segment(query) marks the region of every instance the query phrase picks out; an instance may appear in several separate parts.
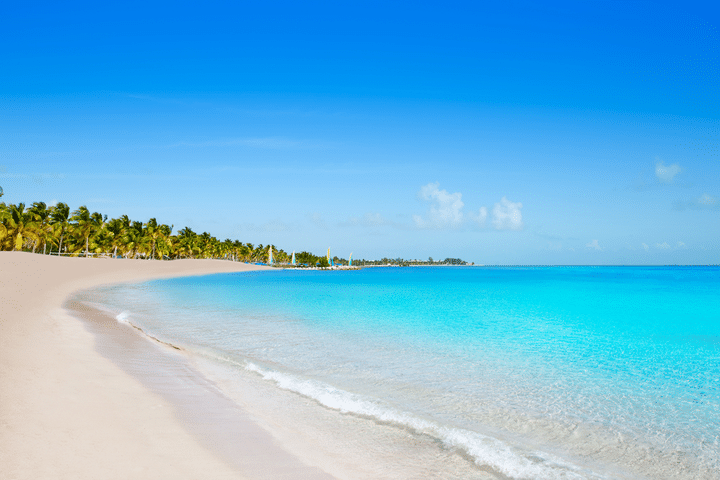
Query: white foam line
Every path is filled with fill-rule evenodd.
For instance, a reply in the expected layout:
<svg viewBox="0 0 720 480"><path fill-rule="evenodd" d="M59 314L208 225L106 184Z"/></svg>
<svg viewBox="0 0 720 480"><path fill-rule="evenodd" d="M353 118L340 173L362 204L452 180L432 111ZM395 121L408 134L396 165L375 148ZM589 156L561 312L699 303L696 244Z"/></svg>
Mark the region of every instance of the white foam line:
<svg viewBox="0 0 720 480"><path fill-rule="evenodd" d="M248 361L244 369L260 374L265 380L271 380L283 389L295 392L315 400L325 407L345 413L369 417L384 422L393 423L438 438L447 446L463 450L473 458L476 464L489 466L505 475L518 479L545 479L550 480L563 479L604 478L596 474L586 472L580 467L564 462L560 459L543 452L528 452L524 454L506 443L494 438L471 431L443 426L408 413L402 412L352 393L338 389L322 382L299 378L292 375L262 368Z"/></svg>

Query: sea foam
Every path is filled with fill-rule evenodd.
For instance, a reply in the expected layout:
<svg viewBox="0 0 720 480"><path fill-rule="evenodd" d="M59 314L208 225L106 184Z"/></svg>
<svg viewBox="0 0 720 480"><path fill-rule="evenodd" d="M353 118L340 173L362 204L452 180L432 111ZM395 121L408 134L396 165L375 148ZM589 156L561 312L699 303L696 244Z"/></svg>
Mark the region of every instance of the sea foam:
<svg viewBox="0 0 720 480"><path fill-rule="evenodd" d="M360 416L382 423L390 424L438 439L446 446L460 450L471 457L478 466L488 466L504 475L518 479L600 479L605 477L576 465L569 464L550 454L538 451L524 451L498 439L475 432L441 425L431 420L424 419L411 413L401 411L374 399L367 398L332 386L323 382L311 379L304 379L298 376L261 367L251 362L247 362L244 369L259 374L263 379L274 382L279 388L291 391L312 399L324 406L342 413Z"/></svg>

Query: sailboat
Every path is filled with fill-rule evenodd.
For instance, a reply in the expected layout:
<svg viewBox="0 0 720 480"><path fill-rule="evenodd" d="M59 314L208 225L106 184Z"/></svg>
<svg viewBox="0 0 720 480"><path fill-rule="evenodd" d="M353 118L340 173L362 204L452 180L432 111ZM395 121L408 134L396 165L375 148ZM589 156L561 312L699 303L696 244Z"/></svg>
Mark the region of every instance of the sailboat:
<svg viewBox="0 0 720 480"><path fill-rule="evenodd" d="M273 254L272 245L270 246L269 247L268 264L271 265L273 264Z"/></svg>
<svg viewBox="0 0 720 480"><path fill-rule="evenodd" d="M330 248L328 248L327 255L327 261L330 266L333 266L333 262L330 256Z"/></svg>
<svg viewBox="0 0 720 480"><path fill-rule="evenodd" d="M352 264L352 251L349 257L348 263L348 267L349 265L351 268Z"/></svg>
<svg viewBox="0 0 720 480"><path fill-rule="evenodd" d="M295 256L295 251L293 251L292 254L291 263L293 266L296 265Z"/></svg>

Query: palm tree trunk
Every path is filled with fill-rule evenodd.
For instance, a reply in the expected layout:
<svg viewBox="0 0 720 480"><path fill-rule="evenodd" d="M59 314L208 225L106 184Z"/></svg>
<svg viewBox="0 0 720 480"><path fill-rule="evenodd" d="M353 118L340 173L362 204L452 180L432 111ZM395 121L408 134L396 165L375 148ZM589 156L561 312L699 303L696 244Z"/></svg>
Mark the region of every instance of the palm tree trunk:
<svg viewBox="0 0 720 480"><path fill-rule="evenodd" d="M64 229L62 229L61 232L60 240L59 244L58 255L59 257L62 250L62 244L64 233Z"/></svg>
<svg viewBox="0 0 720 480"><path fill-rule="evenodd" d="M89 236L87 236L86 239L86 248L85 255L86 259L88 257L89 249Z"/></svg>

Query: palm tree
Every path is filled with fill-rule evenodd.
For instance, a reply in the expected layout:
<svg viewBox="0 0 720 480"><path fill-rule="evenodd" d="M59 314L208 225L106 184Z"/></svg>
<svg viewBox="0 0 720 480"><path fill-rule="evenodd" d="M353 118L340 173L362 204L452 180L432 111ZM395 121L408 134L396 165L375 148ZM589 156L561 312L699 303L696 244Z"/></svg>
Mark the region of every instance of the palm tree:
<svg viewBox="0 0 720 480"><path fill-rule="evenodd" d="M144 226L143 233L146 239L151 245L151 253L150 258L154 259L155 257L156 249L159 243L163 243L168 244L172 229L173 228L163 224L159 224L155 218L151 218Z"/></svg>
<svg viewBox="0 0 720 480"><path fill-rule="evenodd" d="M124 245L126 252L126 257L130 257L137 258L143 245L142 222L136 221L128 221L128 224L124 231L123 238Z"/></svg>
<svg viewBox="0 0 720 480"><path fill-rule="evenodd" d="M90 237L99 231L102 227L106 218L96 212L91 214L86 206L81 206L79 209L73 212L73 216L70 220L74 222L75 231L83 238L85 239L85 257L88 257L89 253L89 241Z"/></svg>
<svg viewBox="0 0 720 480"><path fill-rule="evenodd" d="M281 264L285 264L289 263L290 259L289 255L284 250L280 249L281 250L278 250L275 256L277 262Z"/></svg>
<svg viewBox="0 0 720 480"><path fill-rule="evenodd" d="M5 243L9 237L9 230L5 224L9 218L9 212L8 208L4 202L0 202L0 250L3 250L5 247Z"/></svg>
<svg viewBox="0 0 720 480"><path fill-rule="evenodd" d="M185 227L178 232L177 241L178 251L178 255L187 258L194 258L195 253L200 251L197 245L197 235L190 227Z"/></svg>
<svg viewBox="0 0 720 480"><path fill-rule="evenodd" d="M105 229L110 235L109 241L109 245L113 250L113 257L117 257L117 251L119 246L120 248L123 244L123 236L125 229L125 224L122 218L112 219L105 224ZM124 218L128 218L125 215Z"/></svg>
<svg viewBox="0 0 720 480"><path fill-rule="evenodd" d="M3 248L3 244L5 240L8 236L8 230L5 224L7 218L9 214L6 204L4 202L0 202L0 250L4 249Z"/></svg>
<svg viewBox="0 0 720 480"><path fill-rule="evenodd" d="M171 234L172 229L173 228L163 224L159 224L155 218L151 218L144 226L143 233L146 241L150 243L151 249L150 259L155 259L156 250L159 244L163 244L164 251L167 250L170 242L169 238Z"/></svg>
<svg viewBox="0 0 720 480"><path fill-rule="evenodd" d="M13 251L22 250L25 238L29 238L35 241L39 240L37 233L38 224L33 213L28 209L26 211L24 202L16 205L12 204L7 206L4 213L7 235L11 242Z"/></svg>
<svg viewBox="0 0 720 480"><path fill-rule="evenodd" d="M234 245L232 240L228 238L221 242L221 245L222 257L228 259L232 259L234 251Z"/></svg>
<svg viewBox="0 0 720 480"><path fill-rule="evenodd" d="M45 254L46 248L47 240L51 232L49 221L50 221L50 210L44 202L34 202L31 208L29 209L33 214L38 225L36 233L43 244L43 254ZM33 253L35 253L37 242L35 242L33 246Z"/></svg>
<svg viewBox="0 0 720 480"><path fill-rule="evenodd" d="M65 203L59 202L51 210L50 216L51 224L54 230L59 230L60 232L58 250L58 255L61 253L62 249L63 238L69 224L70 210L69 206Z"/></svg>
<svg viewBox="0 0 720 480"><path fill-rule="evenodd" d="M197 236L198 244L199 248L203 258L207 258L212 252L213 240L217 240L208 233L208 232L204 232Z"/></svg>
<svg viewBox="0 0 720 480"><path fill-rule="evenodd" d="M252 257L254 250L254 245L251 243L246 243L243 251L244 259L247 263L252 261Z"/></svg>
<svg viewBox="0 0 720 480"><path fill-rule="evenodd" d="M252 259L257 262L261 262L264 263L266 262L267 254L268 253L266 248L261 244L259 244L254 250L252 254Z"/></svg>
<svg viewBox="0 0 720 480"><path fill-rule="evenodd" d="M158 228L157 249L160 254L160 260L163 260L164 255L170 256L173 244L172 230L173 226L169 226L165 224L160 224Z"/></svg>
<svg viewBox="0 0 720 480"><path fill-rule="evenodd" d="M101 253L104 254L108 253L112 245L113 238L113 234L104 226L91 237L89 246L89 250L94 253L99 254Z"/></svg>

